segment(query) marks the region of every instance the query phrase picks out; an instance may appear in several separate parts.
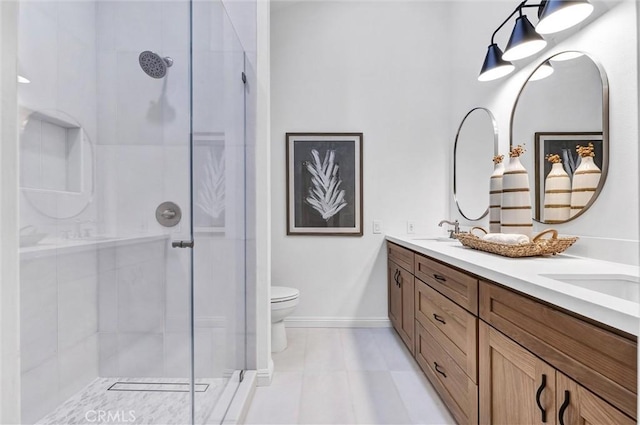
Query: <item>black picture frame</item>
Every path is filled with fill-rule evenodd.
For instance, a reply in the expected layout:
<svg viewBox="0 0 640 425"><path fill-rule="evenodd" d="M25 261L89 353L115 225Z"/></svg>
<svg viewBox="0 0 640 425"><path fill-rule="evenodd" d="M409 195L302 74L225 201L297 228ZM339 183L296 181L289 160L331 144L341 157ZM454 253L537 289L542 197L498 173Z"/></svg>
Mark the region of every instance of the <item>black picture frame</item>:
<svg viewBox="0 0 640 425"><path fill-rule="evenodd" d="M286 133L286 159L287 235L355 236L363 236L363 202L362 155L363 133Z"/></svg>

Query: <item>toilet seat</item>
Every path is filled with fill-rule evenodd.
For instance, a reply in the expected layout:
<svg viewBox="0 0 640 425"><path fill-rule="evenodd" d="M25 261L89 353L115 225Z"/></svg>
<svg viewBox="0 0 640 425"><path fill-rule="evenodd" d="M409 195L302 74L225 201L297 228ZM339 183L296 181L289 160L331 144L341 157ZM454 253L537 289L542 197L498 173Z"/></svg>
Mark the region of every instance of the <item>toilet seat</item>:
<svg viewBox="0 0 640 425"><path fill-rule="evenodd" d="M271 286L271 303L279 303L293 300L299 298L299 290L294 288L277 286Z"/></svg>

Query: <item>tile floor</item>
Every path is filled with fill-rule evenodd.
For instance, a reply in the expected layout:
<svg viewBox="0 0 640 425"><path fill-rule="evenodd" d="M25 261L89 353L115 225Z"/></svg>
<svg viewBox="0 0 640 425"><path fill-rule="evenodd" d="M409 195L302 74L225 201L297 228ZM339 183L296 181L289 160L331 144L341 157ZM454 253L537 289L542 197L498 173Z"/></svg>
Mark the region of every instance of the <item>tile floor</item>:
<svg viewBox="0 0 640 425"><path fill-rule="evenodd" d="M454 420L394 330L390 328L287 328L289 346L285 351L273 355L275 370L271 386L257 388L244 423L251 424L455 424Z"/></svg>
<svg viewBox="0 0 640 425"><path fill-rule="evenodd" d="M188 382L188 379L163 378L98 378L92 382L45 417L38 421L36 425L67 425L101 423L139 425L161 424L166 425L191 423L190 392L183 392L184 385L170 387L179 388L181 392L133 391L113 391L107 390L116 382L146 382L181 383ZM196 383L207 384L206 391L196 392L196 423L204 423L213 410L215 403L223 389L225 381L221 379L197 379ZM136 389L144 387L136 384Z"/></svg>

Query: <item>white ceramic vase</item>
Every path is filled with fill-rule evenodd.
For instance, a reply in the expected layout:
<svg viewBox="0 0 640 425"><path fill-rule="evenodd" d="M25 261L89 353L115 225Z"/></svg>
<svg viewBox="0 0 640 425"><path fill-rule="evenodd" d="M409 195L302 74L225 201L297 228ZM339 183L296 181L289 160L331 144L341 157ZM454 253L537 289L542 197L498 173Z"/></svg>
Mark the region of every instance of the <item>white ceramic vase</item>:
<svg viewBox="0 0 640 425"><path fill-rule="evenodd" d="M502 186L503 173L505 169L504 165L502 162L495 164L494 170L490 178L490 214L489 212L490 220L489 227L491 233L500 233L501 231L500 225L501 221L501 208Z"/></svg>
<svg viewBox="0 0 640 425"><path fill-rule="evenodd" d="M564 168L562 163L554 163L551 170L545 180L544 210L543 219L544 223L555 224L565 222L570 218L571 196L572 192L571 187L571 180Z"/></svg>
<svg viewBox="0 0 640 425"><path fill-rule="evenodd" d="M596 192L601 176L601 171L593 161L593 157L588 156L581 158L581 162L574 174L572 183L570 215L572 217L581 211L588 203Z"/></svg>
<svg viewBox="0 0 640 425"><path fill-rule="evenodd" d="M523 234L531 238L533 227L532 223L531 204L528 173L520 161L520 157L510 157L508 163L505 168L502 180L501 215L501 233L516 234Z"/></svg>

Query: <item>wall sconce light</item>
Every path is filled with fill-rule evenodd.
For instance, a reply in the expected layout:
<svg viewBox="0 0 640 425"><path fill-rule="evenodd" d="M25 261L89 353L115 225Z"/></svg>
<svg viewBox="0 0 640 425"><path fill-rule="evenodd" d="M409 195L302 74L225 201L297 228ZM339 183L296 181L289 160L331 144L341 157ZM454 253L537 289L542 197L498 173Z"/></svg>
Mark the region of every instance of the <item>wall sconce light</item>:
<svg viewBox="0 0 640 425"><path fill-rule="evenodd" d="M561 31L569 28L581 22L591 14L594 8L587 0L568 1L566 0L548 0L542 2L538 13L539 21L536 27L536 31L540 34L549 34Z"/></svg>
<svg viewBox="0 0 640 425"><path fill-rule="evenodd" d="M535 81L543 79L549 76L554 73L554 69L552 66L549 62L550 61L546 61L541 65L539 66L533 74L529 77L528 81Z"/></svg>
<svg viewBox="0 0 640 425"><path fill-rule="evenodd" d="M530 5L524 0L515 9L492 34L490 45L478 79L480 81L488 81L503 77L512 72L515 68L509 61L518 60L531 56L544 48L547 43L540 35L554 33L572 27L587 18L593 12L593 6L586 0L544 0L540 3ZM496 34L517 12L518 16L504 54L500 50L494 40ZM539 21L536 28L522 12L522 8L537 7Z"/></svg>

